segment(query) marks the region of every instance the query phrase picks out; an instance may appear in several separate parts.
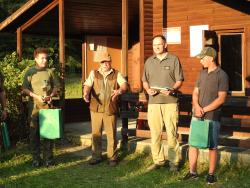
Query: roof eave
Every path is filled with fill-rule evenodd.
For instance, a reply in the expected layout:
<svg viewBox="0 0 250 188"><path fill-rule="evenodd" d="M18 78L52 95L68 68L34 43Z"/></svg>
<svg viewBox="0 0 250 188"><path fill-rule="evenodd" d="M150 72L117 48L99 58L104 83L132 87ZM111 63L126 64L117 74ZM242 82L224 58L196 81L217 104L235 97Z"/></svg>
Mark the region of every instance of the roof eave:
<svg viewBox="0 0 250 188"><path fill-rule="evenodd" d="M31 7L39 1L41 0L30 0L27 2L17 10L8 17L3 21L0 24L0 31L1 31L16 19L25 12Z"/></svg>

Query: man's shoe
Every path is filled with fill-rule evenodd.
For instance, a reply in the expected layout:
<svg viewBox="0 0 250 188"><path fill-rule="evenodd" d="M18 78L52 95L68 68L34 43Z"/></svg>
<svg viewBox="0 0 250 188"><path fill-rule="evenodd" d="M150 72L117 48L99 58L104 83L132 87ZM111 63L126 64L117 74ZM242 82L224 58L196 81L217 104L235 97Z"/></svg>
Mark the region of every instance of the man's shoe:
<svg viewBox="0 0 250 188"><path fill-rule="evenodd" d="M114 167L117 166L118 163L117 160L109 160L108 163L110 167Z"/></svg>
<svg viewBox="0 0 250 188"><path fill-rule="evenodd" d="M89 162L90 165L95 165L101 163L102 161L102 159L93 159L89 160Z"/></svg>
<svg viewBox="0 0 250 188"><path fill-rule="evenodd" d="M197 180L199 178L197 173L192 173L188 172L181 180L185 180L183 181L188 180Z"/></svg>
<svg viewBox="0 0 250 188"><path fill-rule="evenodd" d="M41 166L41 162L37 160L33 160L32 163L32 167L36 168Z"/></svg>
<svg viewBox="0 0 250 188"><path fill-rule="evenodd" d="M48 167L50 167L55 166L55 162L53 160L49 160L45 162L45 166Z"/></svg>
<svg viewBox="0 0 250 188"><path fill-rule="evenodd" d="M206 180L208 185L209 184L213 184L217 182L217 181L216 177L212 174L208 174Z"/></svg>

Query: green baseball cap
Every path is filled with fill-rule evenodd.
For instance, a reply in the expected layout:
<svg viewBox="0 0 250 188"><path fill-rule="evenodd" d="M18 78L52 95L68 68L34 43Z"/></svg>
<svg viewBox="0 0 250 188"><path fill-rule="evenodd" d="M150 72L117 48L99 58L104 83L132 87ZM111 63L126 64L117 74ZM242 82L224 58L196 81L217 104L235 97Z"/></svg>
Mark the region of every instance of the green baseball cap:
<svg viewBox="0 0 250 188"><path fill-rule="evenodd" d="M205 57L206 56L214 57L213 58L214 60L217 56L217 53L215 49L211 47L204 47L201 52L197 55L195 56L200 59L201 59Z"/></svg>

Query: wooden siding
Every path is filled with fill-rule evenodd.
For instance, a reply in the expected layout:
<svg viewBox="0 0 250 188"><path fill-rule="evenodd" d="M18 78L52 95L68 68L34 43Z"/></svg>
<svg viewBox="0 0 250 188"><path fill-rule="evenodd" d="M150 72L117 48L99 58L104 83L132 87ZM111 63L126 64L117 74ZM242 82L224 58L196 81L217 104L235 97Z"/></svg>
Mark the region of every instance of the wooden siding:
<svg viewBox="0 0 250 188"><path fill-rule="evenodd" d="M85 61L85 57L83 60L82 64L83 68L81 68L85 71L86 68L86 74L87 75L83 74L88 77L91 70L97 70L99 67L99 63L94 61L95 54L99 52L96 51L97 46L100 45L106 47L109 54L111 55L112 59L112 67L115 69L120 71L120 73L122 68L121 59L121 37L115 36L87 36L86 39L86 50L87 48L86 57L86 63L83 61ZM94 46L95 50L90 50L89 43L90 42L94 44ZM93 41L91 40L92 38L93 40ZM85 80L84 77L83 80Z"/></svg>
<svg viewBox="0 0 250 188"><path fill-rule="evenodd" d="M177 45L168 45L168 50L178 56L182 65L184 72L185 80L181 90L184 93L190 94L193 90L194 84L201 66L198 59L189 56L190 50L189 46L190 42L189 37L189 26L208 24L211 30L223 29L240 28L244 28L245 40L243 43L245 44L246 54L244 54L245 62L245 77L250 76L250 3L246 1L242 1L238 2L234 1L210 0L154 0L153 5L153 27L150 22L145 24L145 31L149 31L153 30L154 35L161 33L163 27L181 27L181 44ZM145 57L150 54L152 48L149 42L145 44ZM246 94L249 93L250 83L245 80Z"/></svg>
<svg viewBox="0 0 250 188"><path fill-rule="evenodd" d="M139 38L135 36L136 40L131 40L130 38L130 45L128 53L128 79L130 86L131 91L134 92L140 92L142 89L141 76L142 78L143 66L145 61L148 57L152 55L152 42L151 42L153 35L153 0L138 0L139 4L139 29L138 33L135 34L136 35L139 35ZM128 27L138 27L138 24L133 24L135 25L131 25ZM134 35L134 34L133 30L130 34L130 35Z"/></svg>
<svg viewBox="0 0 250 188"><path fill-rule="evenodd" d="M134 44L133 45L128 51L128 80L130 87L131 91L135 92L139 92L141 87L141 76L140 72L142 72L142 67L140 64L140 43L138 42Z"/></svg>
<svg viewBox="0 0 250 188"><path fill-rule="evenodd" d="M153 28L153 0L144 0L144 42L144 61L149 57L152 55L152 46Z"/></svg>

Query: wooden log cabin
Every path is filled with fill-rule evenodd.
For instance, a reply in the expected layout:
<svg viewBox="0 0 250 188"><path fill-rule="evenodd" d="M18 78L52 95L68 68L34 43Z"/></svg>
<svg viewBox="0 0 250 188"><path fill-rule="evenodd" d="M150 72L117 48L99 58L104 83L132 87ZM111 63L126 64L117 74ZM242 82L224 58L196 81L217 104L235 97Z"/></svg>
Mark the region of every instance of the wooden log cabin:
<svg viewBox="0 0 250 188"><path fill-rule="evenodd" d="M228 74L230 78L230 96L223 108L222 129L226 136L240 137L232 145L250 148L250 134L250 32L250 0L244 0L118 0L46 0L30 0L0 24L0 32L16 33L17 39L17 51L21 59L22 53L22 38L29 34L36 35L42 35L58 37L59 43L59 60L61 64L62 89L64 85L65 53L64 38L76 38L82 41L82 67L82 80L84 81L91 69L96 68L94 60L99 50L106 50L111 54L113 61L113 67L121 71L127 78L131 89L130 93L122 96L122 100L137 105L142 100L145 104L146 100L142 92L141 78L145 59L152 55L152 37L157 34L162 34L167 37L168 51L178 55L183 68L185 80L181 90L182 94L179 101L180 107L180 116L179 135L188 135L191 105L191 95L198 73L201 68L199 60L194 57L204 45L214 45L219 51L218 60L221 66ZM62 106L65 106L66 118L71 117L67 121L81 120L83 112L81 106L86 106L81 99L73 101L65 101L62 93ZM121 115L124 125L124 135L127 135L126 128L127 118L136 118L146 120L146 112L133 112L127 103L123 103ZM148 130L137 129L137 136L150 136ZM79 104L77 109L71 108L77 104Z"/></svg>

